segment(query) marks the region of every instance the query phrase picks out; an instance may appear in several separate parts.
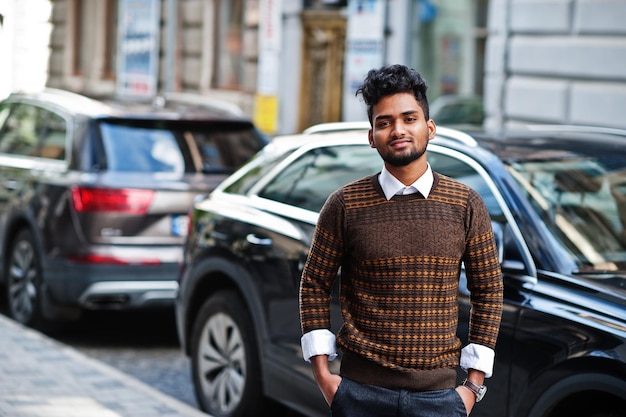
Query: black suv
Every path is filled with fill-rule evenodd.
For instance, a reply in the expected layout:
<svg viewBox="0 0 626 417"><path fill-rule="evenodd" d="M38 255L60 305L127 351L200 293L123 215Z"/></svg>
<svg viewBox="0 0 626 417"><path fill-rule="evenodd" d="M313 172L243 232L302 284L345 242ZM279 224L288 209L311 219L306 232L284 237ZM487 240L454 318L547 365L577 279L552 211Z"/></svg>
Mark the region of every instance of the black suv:
<svg viewBox="0 0 626 417"><path fill-rule="evenodd" d="M472 186L482 197L490 213L499 248L504 282L504 311L496 352L494 376L486 381L489 391L472 412L472 417L626 417L626 132L545 126L540 129L506 134L499 138L479 137L440 127L427 152L432 169ZM194 386L201 409L223 417L256 415L267 396L310 416L328 416L329 410L301 353L298 302L298 285L320 209L328 195L343 184L380 171L383 164L377 152L369 147L366 130L320 133L273 139L256 158L224 182L205 200L195 204L177 301L177 326L184 351L190 356ZM469 318L469 296L462 273L459 288L459 339L466 344ZM333 319L335 333L340 321ZM330 363L337 370L339 360Z"/></svg>
<svg viewBox="0 0 626 417"><path fill-rule="evenodd" d="M177 288L176 276L181 259L182 245L188 230L188 212L196 196L207 194L222 180L245 162L266 144L267 140L250 122L225 105L192 103L180 97L170 100L161 98L153 103L99 101L64 91L48 90L39 93L13 94L0 103L0 260L1 282L7 289L8 312L12 318L26 325L43 326L58 320L76 318L83 309L123 309L172 304Z"/></svg>

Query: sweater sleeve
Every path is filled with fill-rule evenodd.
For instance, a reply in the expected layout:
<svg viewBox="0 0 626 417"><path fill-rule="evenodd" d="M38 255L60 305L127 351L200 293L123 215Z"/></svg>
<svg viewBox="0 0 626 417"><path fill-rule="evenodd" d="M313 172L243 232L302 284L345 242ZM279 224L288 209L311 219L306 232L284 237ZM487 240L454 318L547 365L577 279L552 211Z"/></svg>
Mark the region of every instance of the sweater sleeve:
<svg viewBox="0 0 626 417"><path fill-rule="evenodd" d="M344 244L343 235L345 212L341 189L330 196L321 210L313 238L310 250L301 278L299 292L299 300L301 327L303 335L317 329L330 329L330 306L332 290L342 261Z"/></svg>
<svg viewBox="0 0 626 417"><path fill-rule="evenodd" d="M498 334L502 313L503 291L502 276L489 214L481 197L475 191L471 189L467 209L467 224L466 250L463 259L466 273L471 306L469 330L469 342L485 346L494 350Z"/></svg>

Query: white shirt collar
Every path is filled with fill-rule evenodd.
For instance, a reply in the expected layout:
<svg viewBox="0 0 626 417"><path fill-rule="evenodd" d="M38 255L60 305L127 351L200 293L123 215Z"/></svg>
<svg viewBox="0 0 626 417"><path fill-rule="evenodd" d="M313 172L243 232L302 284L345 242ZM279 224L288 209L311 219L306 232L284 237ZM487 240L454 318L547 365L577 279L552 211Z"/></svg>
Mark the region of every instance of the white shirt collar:
<svg viewBox="0 0 626 417"><path fill-rule="evenodd" d="M419 191L427 199L434 181L433 171L428 163L426 172L412 184L410 186L406 186L389 172L384 165L378 179L387 200L390 200L395 194L410 194Z"/></svg>

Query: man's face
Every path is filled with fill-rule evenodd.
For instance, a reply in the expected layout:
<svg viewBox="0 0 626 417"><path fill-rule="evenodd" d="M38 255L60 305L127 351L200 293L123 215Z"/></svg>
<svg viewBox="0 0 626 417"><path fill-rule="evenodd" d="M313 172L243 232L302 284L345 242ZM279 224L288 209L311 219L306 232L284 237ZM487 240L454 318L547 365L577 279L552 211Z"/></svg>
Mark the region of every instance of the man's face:
<svg viewBox="0 0 626 417"><path fill-rule="evenodd" d="M435 136L436 127L432 120L426 120L422 108L411 93L399 93L389 96L383 97L377 104L372 107L372 128L369 133L370 146L378 151L383 160L388 164L395 167L402 167L425 156L428 141Z"/></svg>

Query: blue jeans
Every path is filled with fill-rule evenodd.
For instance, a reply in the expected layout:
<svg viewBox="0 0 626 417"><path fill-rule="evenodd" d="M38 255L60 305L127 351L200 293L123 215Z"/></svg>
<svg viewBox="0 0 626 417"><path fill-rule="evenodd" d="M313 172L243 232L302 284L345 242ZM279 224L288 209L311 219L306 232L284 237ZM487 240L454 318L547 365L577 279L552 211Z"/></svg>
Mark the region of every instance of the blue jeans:
<svg viewBox="0 0 626 417"><path fill-rule="evenodd" d="M344 377L331 404L331 417L467 417L465 406L460 396L455 389L450 389L434 391L416 392L400 389L392 389L359 383L348 379Z"/></svg>

